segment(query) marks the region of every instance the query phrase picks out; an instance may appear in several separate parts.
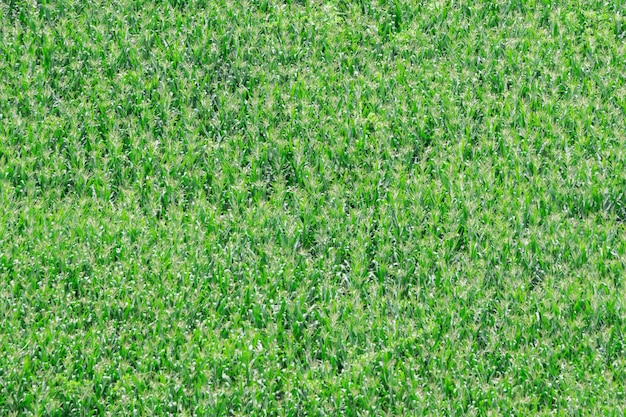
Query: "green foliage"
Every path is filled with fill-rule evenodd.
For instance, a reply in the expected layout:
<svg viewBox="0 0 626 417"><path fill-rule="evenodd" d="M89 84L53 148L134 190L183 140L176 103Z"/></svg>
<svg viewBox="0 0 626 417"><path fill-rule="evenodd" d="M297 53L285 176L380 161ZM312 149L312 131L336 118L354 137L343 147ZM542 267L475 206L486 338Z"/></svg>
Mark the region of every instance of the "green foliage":
<svg viewBox="0 0 626 417"><path fill-rule="evenodd" d="M626 370L626 312L626 10L622 1L536 1L422 2L402 0L216 0L113 1L44 0L37 2L0 2L0 258L0 415L549 415L624 415Z"/></svg>

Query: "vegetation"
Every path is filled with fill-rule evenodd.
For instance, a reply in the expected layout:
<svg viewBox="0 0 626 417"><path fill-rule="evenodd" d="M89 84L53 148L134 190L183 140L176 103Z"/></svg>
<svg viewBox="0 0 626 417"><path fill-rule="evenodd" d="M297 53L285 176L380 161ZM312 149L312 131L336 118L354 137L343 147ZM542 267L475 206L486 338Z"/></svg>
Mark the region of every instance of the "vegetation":
<svg viewBox="0 0 626 417"><path fill-rule="evenodd" d="M624 415L626 349L626 5L621 1L578 1L252 0L46 0L25 2L4 0L0 4L0 291L0 415L509 415Z"/></svg>

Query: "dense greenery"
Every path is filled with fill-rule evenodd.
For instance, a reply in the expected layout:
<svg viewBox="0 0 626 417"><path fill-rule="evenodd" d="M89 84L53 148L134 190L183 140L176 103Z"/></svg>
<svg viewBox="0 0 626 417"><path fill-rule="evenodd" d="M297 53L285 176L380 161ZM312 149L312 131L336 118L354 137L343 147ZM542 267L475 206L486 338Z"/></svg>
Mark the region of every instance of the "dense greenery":
<svg viewBox="0 0 626 417"><path fill-rule="evenodd" d="M419 415L590 414L623 415L626 396L626 4L620 0L534 1L299 0L1 1L0 10L0 415Z"/></svg>

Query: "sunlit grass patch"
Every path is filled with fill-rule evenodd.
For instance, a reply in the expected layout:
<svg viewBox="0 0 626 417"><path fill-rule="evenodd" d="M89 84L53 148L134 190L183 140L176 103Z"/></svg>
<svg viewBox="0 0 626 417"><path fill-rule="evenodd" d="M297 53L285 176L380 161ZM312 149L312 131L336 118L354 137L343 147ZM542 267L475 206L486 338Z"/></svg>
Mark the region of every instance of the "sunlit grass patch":
<svg viewBox="0 0 626 417"><path fill-rule="evenodd" d="M0 414L34 415L131 414L184 415L361 415L620 414L625 399L624 286L626 234L626 10L617 2L539 2L283 1L127 1L87 3L69 0L37 3L3 2L0 6L0 284Z"/></svg>

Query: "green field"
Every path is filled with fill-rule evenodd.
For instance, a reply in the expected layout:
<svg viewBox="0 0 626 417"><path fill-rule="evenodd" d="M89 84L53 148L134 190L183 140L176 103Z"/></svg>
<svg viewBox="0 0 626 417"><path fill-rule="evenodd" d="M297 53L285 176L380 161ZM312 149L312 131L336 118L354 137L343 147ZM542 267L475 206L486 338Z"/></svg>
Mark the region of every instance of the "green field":
<svg viewBox="0 0 626 417"><path fill-rule="evenodd" d="M0 415L362 416L433 415L624 415L626 409L626 4L621 0L599 1L235 0L0 0Z"/></svg>

